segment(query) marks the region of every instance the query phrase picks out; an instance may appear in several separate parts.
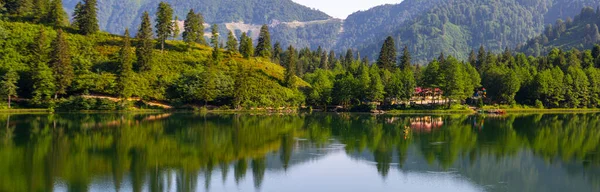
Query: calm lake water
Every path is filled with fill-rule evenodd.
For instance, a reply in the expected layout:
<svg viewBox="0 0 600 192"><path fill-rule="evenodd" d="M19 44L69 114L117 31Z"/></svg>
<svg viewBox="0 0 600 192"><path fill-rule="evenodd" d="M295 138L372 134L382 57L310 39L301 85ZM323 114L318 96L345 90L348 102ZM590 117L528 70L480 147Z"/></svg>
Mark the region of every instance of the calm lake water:
<svg viewBox="0 0 600 192"><path fill-rule="evenodd" d="M179 113L171 114L76 114L14 115L0 114L0 191L255 191L274 192L287 191L310 192L327 191L538 191L600 191L600 114L528 115L500 117L466 116L382 116L339 114L285 115L206 115Z"/></svg>

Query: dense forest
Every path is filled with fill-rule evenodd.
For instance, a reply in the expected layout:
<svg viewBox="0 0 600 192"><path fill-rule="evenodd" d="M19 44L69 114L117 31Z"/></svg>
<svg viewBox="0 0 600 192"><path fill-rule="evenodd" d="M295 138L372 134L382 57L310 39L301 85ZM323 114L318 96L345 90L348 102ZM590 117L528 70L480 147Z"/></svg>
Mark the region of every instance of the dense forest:
<svg viewBox="0 0 600 192"><path fill-rule="evenodd" d="M273 42L268 25L262 25L256 44L245 32L239 38L231 31L225 35L214 25L210 27L211 34L208 42L204 37L204 23L200 13L190 10L185 18L184 32L175 26L172 6L161 1L153 18L147 11L143 15L135 37L131 38L127 29L122 37L99 32L95 0L86 0L76 6L70 24L59 0L53 0L49 9L41 10L8 2L3 5L6 18L0 26L2 41L0 72L2 76L3 95L10 102L11 97L25 99L22 106L75 109L88 109L103 106L102 102L93 104L75 95L105 95L123 98L134 97L165 102L178 106L217 106L225 109L295 107L306 105L321 108L332 105L339 106L352 111L369 111L375 109L417 109L424 106L416 105L415 100L424 98L415 95L416 87L439 89L439 95L432 100L439 105L427 105L428 108L452 108L452 103L459 104L470 98L475 98L474 104L516 104L553 108L592 108L600 106L600 46L593 50L567 50L554 49L547 55L534 57L508 50L498 54L483 47L472 51L464 61L454 56L441 54L425 66L417 65L408 45L397 51L396 41L391 35L386 38L374 63L349 48L344 55L320 48L313 50L308 48L283 47L280 42ZM486 89L486 97L472 97L478 90ZM110 108L128 107L126 102ZM23 17L36 19L25 22ZM184 41L174 40L180 36Z"/></svg>
<svg viewBox="0 0 600 192"><path fill-rule="evenodd" d="M581 10L580 14L574 17L574 19L569 17L565 20L559 19L553 24L547 25L543 33L536 37L531 39L524 44L518 46L517 49L529 55L533 55L538 56L542 54L546 54L554 48L559 48L564 50L568 50L573 48L580 49L590 49L600 41L600 34L598 30L598 25L600 25L600 11L597 7L596 11L591 7L586 7Z"/></svg>

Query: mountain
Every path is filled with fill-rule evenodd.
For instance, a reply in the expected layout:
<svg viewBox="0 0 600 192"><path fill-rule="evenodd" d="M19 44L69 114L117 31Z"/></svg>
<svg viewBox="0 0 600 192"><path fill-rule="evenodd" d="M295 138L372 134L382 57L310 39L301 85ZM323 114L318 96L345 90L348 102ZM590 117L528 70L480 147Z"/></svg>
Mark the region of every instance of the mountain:
<svg viewBox="0 0 600 192"><path fill-rule="evenodd" d="M569 50L575 48L580 50L592 48L595 44L600 42L600 34L598 30L598 25L600 25L600 13L597 9L596 11L591 7L587 7L582 9L580 14L574 17L574 19L568 19L565 21L559 19L554 25L551 24L547 26L542 34L528 41L523 45L518 47L518 50L527 54L536 56L547 53L554 48L558 48L564 50Z"/></svg>
<svg viewBox="0 0 600 192"><path fill-rule="evenodd" d="M284 46L291 44L297 47L317 47L321 44L333 45L341 28L341 20L335 19L324 13L293 2L289 0L196 0L192 1L186 0L104 0L98 2L98 17L101 30L116 34L122 34L126 28L137 31L142 13L147 10L153 18L160 1L168 2L174 8L174 13L182 23L191 8L202 14L207 24L219 24L222 34L227 34L227 30L234 31L239 38L242 32L248 32L255 40L258 36L261 25L268 24L272 29L273 39L281 41ZM71 15L74 7L81 0L63 0L65 9Z"/></svg>
<svg viewBox="0 0 600 192"><path fill-rule="evenodd" d="M232 30L238 37L244 31L256 40L261 25L266 24L270 26L273 42L280 42L283 46L308 47L315 49L320 46L325 49L332 49L341 54L350 48L375 61L384 39L388 36L395 37L398 51L406 45L412 53L413 59L421 64L443 52L447 55L453 55L460 59L466 59L470 51L483 45L486 49L497 53L506 48L513 48L541 34L544 30L544 26L562 18L573 17L585 6L600 6L600 0L403 0L400 4L384 5L354 13L345 20L335 19L322 12L300 5L289 0L199 0L195 1L177 0L164 0L172 5L178 18L182 21L190 8L203 14L207 24L218 24L222 33ZM147 10L153 15L160 0L105 0L98 2L98 15L102 29L115 34L121 34L125 28L136 30L140 21L140 15ZM78 0L65 0L65 7L70 13Z"/></svg>
<svg viewBox="0 0 600 192"><path fill-rule="evenodd" d="M360 39L364 37L369 39L366 43L361 41L339 42L335 46L339 49L354 47L364 55L371 57L376 57L383 41L388 35L394 37L399 47L406 45L413 54L413 58L418 61L423 61L428 58L432 58L442 52L455 56L461 59L466 59L471 50L482 45L487 49L497 52L506 48L513 48L539 34L543 31L545 25L552 22L558 18L573 17L585 6L595 6L600 5L600 0L461 0L446 1L430 0L406 0L399 4L379 7L363 12L356 13L348 17L344 24L344 32L341 36L347 39ZM362 23L373 20L383 25L376 25L363 34L359 24L353 27L347 23ZM398 14L388 17L390 10L407 10L412 9L409 14ZM409 19L399 19L403 15Z"/></svg>

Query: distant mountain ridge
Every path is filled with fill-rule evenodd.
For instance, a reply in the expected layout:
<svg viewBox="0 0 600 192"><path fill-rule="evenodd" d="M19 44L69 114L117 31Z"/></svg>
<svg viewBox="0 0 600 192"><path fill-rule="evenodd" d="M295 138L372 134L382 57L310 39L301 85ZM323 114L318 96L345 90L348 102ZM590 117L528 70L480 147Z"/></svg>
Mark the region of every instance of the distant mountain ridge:
<svg viewBox="0 0 600 192"><path fill-rule="evenodd" d="M207 24L219 24L222 32L230 30L239 36L243 32L249 32L250 36L256 37L261 24L270 25L273 42L281 42L282 46L308 47L315 49L320 46L324 49L330 49L342 54L348 49L352 49L373 60L377 58L383 40L388 36L395 37L398 50L407 45L415 62L424 63L442 53L455 56L460 59L466 59L470 51L482 45L488 50L498 52L507 48L512 49L542 33L546 25L554 22L560 18L574 17L585 6L600 6L600 0L404 0L398 4L384 5L354 13L344 20L336 19L320 11L296 3L290 0L164 0L173 6L176 15L183 21L189 8L202 13ZM148 11L153 15L160 0L104 0L98 2L98 16L101 28L106 31L120 35L126 27L136 31L142 12ZM65 8L70 12L79 0L64 0Z"/></svg>
<svg viewBox="0 0 600 192"><path fill-rule="evenodd" d="M581 10L580 14L571 19L563 20L557 20L557 22L553 24L549 24L545 29L543 33L536 37L531 39L516 49L527 54L536 56L548 53L551 50L555 48L559 48L563 50L569 50L574 48L579 50L592 48L595 44L600 43L600 34L598 28L600 24L600 10L590 7L586 7Z"/></svg>

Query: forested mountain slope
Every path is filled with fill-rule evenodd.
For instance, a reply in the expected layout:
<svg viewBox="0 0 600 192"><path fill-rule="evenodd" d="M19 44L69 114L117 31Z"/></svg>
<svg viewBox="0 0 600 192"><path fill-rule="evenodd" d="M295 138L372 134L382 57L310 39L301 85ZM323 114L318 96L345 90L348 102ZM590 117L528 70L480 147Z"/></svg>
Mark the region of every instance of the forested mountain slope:
<svg viewBox="0 0 600 192"><path fill-rule="evenodd" d="M582 9L580 14L571 19L569 17L566 21L560 20L562 19L557 20L555 24L550 24L547 26L542 34L528 41L523 45L519 46L518 50L527 54L536 56L548 53L551 49L558 48L564 50L569 50L575 48L580 50L592 48L597 43L600 41L600 34L597 26L600 25L600 12L599 12L591 7L587 7Z"/></svg>
<svg viewBox="0 0 600 192"><path fill-rule="evenodd" d="M507 47L511 48L541 33L545 25L558 18L573 17L585 6L595 6L600 5L600 0L499 0L461 0L447 1L427 0L423 1L411 0L406 0L399 4L375 8L366 12L360 12L350 16L344 23L364 23L362 15L378 15L368 20L377 21L383 26L375 26L368 29L352 29L352 25L344 25L344 32L342 36L347 42L340 41L337 45L338 50L350 47L357 47L362 54L372 57L377 55L379 47L388 34L392 36L397 40L398 47L407 45L417 61L422 61L426 58L432 58L442 52L456 56L461 59L466 59L471 50L482 45L491 51L498 52ZM387 16L386 11L394 9L402 10L402 7L421 7L422 9L411 10L411 14L404 14L403 16L413 18L402 21L398 16ZM367 42L352 41L352 39L360 39L369 35L373 37Z"/></svg>

